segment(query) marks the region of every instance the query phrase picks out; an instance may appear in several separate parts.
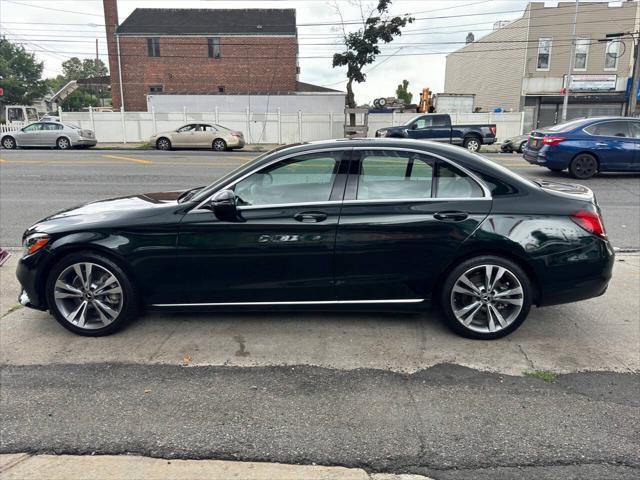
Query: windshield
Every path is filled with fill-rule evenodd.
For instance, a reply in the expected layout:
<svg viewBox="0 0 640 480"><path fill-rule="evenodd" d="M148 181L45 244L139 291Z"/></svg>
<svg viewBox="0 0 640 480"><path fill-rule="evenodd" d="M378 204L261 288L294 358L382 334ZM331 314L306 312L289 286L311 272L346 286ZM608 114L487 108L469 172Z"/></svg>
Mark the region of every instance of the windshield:
<svg viewBox="0 0 640 480"><path fill-rule="evenodd" d="M36 108L31 107L27 107L29 108L26 108L27 120L28 122L37 121L38 119L38 114Z"/></svg>

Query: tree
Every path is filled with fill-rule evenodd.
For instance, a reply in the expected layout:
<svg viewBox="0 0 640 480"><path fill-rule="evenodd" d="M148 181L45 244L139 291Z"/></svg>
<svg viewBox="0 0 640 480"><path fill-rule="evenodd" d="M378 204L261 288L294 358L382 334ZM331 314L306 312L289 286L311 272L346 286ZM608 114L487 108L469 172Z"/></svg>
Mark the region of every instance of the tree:
<svg viewBox="0 0 640 480"><path fill-rule="evenodd" d="M353 82L361 83L366 80L366 74L361 70L367 65L372 64L380 53L380 42L389 43L397 36L401 35L401 30L408 23L412 23L414 19L406 15L390 17L388 11L392 0L379 0L375 9L372 10L368 17L363 17L363 27L357 31L348 33L344 29L344 21L343 23L344 43L346 47L345 52L333 54L333 67L347 66L347 96L346 103L349 108L355 108L356 104L353 89ZM350 115L350 125L355 125L355 115Z"/></svg>
<svg viewBox="0 0 640 480"><path fill-rule="evenodd" d="M62 63L62 68L63 74L54 78L46 79L50 90L53 94L59 90L71 80L83 80L105 76L109 73L103 61L99 59L84 59L82 60L77 57L73 57ZM95 86L84 86L75 91L59 104L64 110L75 111L79 111L87 107L91 106L95 107L100 105L100 98L104 98L110 95L101 88L97 91Z"/></svg>
<svg viewBox="0 0 640 480"><path fill-rule="evenodd" d="M410 104L412 99L413 94L408 91L409 80L404 79L401 84L399 84L396 90L396 94L397 98L404 101L405 105Z"/></svg>
<svg viewBox="0 0 640 480"><path fill-rule="evenodd" d="M29 53L20 45L14 44L4 37L0 37L0 86L5 91L0 99L0 103L5 105L14 104L30 105L34 99L43 96L46 92L46 87L41 78L44 64L36 61L34 54Z"/></svg>

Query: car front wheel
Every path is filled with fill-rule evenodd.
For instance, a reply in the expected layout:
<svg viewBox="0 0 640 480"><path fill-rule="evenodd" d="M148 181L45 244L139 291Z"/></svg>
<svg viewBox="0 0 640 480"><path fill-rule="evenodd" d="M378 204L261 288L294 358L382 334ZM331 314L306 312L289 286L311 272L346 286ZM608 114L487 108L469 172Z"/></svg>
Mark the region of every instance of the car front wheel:
<svg viewBox="0 0 640 480"><path fill-rule="evenodd" d="M115 263L104 256L91 252L81 252L68 255L56 264L51 271L46 286L46 295L49 309L59 323L70 331L83 336L103 336L113 333L122 327L137 314L137 301L134 288L124 271Z"/></svg>
<svg viewBox="0 0 640 480"><path fill-rule="evenodd" d="M524 271L512 261L496 256L480 256L463 262L452 270L444 282L440 300L446 324L455 332L466 337L480 339L495 339L508 335L519 327L528 315L532 301L532 289L530 281Z"/></svg>
<svg viewBox="0 0 640 480"><path fill-rule="evenodd" d="M14 138L8 136L2 139L2 146L6 149L15 149L17 145L14 139Z"/></svg>

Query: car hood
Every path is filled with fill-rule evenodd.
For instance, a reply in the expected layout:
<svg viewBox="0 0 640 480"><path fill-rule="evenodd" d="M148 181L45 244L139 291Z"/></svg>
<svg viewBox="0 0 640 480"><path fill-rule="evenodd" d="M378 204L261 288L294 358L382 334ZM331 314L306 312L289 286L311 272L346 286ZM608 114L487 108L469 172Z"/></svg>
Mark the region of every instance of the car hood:
<svg viewBox="0 0 640 480"><path fill-rule="evenodd" d="M169 192L160 192L114 198L89 203L63 210L43 219L29 228L25 234L40 232L53 233L79 225L86 227L103 223L112 225L134 219L141 220L158 214L169 208L175 208L178 204L178 199L183 191L173 191Z"/></svg>

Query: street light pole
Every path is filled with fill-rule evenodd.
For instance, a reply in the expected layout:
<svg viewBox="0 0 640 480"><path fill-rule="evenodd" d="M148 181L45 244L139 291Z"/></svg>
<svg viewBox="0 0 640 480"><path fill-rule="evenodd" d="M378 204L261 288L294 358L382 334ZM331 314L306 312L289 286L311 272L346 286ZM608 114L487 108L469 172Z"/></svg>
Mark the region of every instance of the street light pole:
<svg viewBox="0 0 640 480"><path fill-rule="evenodd" d="M573 64L575 55L576 31L578 13L579 1L580 0L576 0L576 4L574 16L573 27L573 31L571 39L571 43L569 63L568 69L566 77L564 94L562 114L561 118L562 122L566 122L567 118L568 102L569 98L569 93L571 81L571 75L573 68Z"/></svg>

